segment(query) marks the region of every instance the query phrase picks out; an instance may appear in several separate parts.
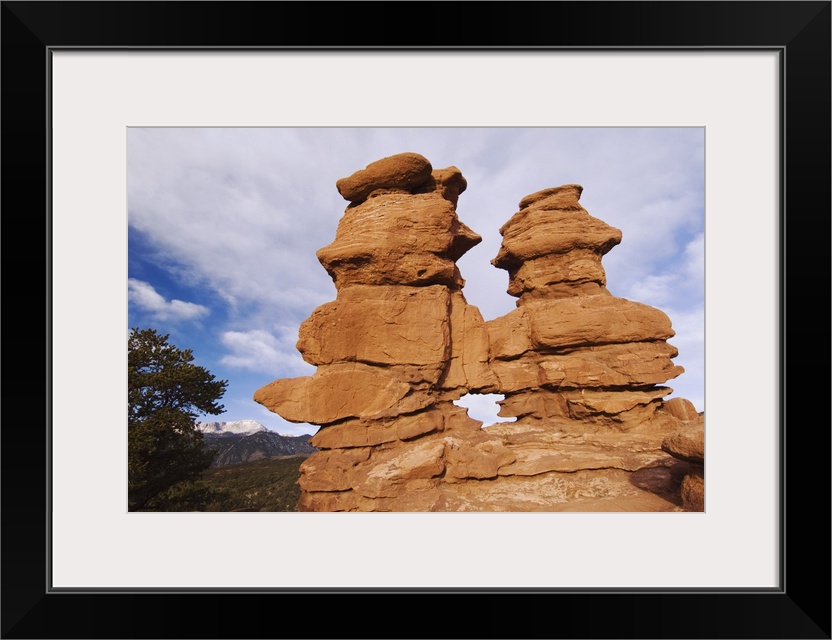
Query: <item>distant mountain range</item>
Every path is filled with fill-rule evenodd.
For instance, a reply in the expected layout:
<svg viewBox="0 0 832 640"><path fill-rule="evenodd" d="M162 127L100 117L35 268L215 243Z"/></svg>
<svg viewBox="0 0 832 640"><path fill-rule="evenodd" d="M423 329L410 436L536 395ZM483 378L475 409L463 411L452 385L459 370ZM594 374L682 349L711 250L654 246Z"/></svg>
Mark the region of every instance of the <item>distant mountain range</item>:
<svg viewBox="0 0 832 640"><path fill-rule="evenodd" d="M267 431L266 427L254 420L238 420L236 421L210 422L201 422L197 423L197 429L206 434L250 434L263 431Z"/></svg>
<svg viewBox="0 0 832 640"><path fill-rule="evenodd" d="M292 436L282 435L268 430L261 424L253 420L241 420L239 421L197 423L197 427L202 433L207 445L215 448L217 452L211 466L215 467L252 461L267 458L281 456L310 455L318 450L308 443L311 435Z"/></svg>

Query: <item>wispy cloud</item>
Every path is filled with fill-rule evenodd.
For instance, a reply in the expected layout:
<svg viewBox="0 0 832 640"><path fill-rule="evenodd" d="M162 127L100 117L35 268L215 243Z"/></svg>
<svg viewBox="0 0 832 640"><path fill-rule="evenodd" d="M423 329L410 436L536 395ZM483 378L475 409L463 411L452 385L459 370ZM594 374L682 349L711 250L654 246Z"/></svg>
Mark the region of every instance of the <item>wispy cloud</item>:
<svg viewBox="0 0 832 640"><path fill-rule="evenodd" d="M664 265L664 270L658 273L643 273L636 279L632 279L623 292L622 296L638 302L658 307L668 313L673 309L691 309L702 306L704 287L704 234L699 233L680 250L675 258Z"/></svg>
<svg viewBox="0 0 832 640"><path fill-rule="evenodd" d="M253 306L289 313L297 312L299 321L330 296L332 283L315 258L315 252L333 239L340 213L347 204L335 190L335 180L356 170L333 167L331 158L340 156L345 143L338 135L328 139L332 150L317 149L323 136L290 129L130 129L128 188L130 227L142 232L165 258L176 265L178 281L195 283L227 301L233 312L246 315Z"/></svg>
<svg viewBox="0 0 832 640"><path fill-rule="evenodd" d="M297 335L293 329L281 328L276 336L266 330L228 331L221 333L221 342L231 352L221 358L221 362L227 366L272 374L283 371L285 375L300 375L314 373L315 368L303 361L295 347Z"/></svg>
<svg viewBox="0 0 832 640"><path fill-rule="evenodd" d="M679 277L675 274L660 274L658 275L649 275L645 277L640 281L635 283L630 287L629 294L629 298L644 304L648 304L654 306L661 306L665 304L672 293L674 285Z"/></svg>
<svg viewBox="0 0 832 640"><path fill-rule="evenodd" d="M131 301L144 311L149 312L155 320L164 321L196 320L209 314L210 310L206 307L201 305L176 299L169 301L159 294L151 284L131 277L128 281L128 296Z"/></svg>
<svg viewBox="0 0 832 640"><path fill-rule="evenodd" d="M700 291L704 285L705 263L704 240L704 233L699 233L685 248L685 269L692 282L697 284Z"/></svg>
<svg viewBox="0 0 832 640"><path fill-rule="evenodd" d="M685 368L685 374L666 383L675 390L674 396L688 398L700 410L704 410L704 391L703 387L705 338L704 333L704 233L698 233L679 250L675 259L666 264L664 272L642 274L640 279L632 280L622 295L632 300L659 308L669 316L676 335L669 341L680 350L675 363Z"/></svg>
<svg viewBox="0 0 832 640"><path fill-rule="evenodd" d="M668 381L667 385L674 389L673 397L681 397L690 400L699 411L705 410L704 384L705 364L705 322L704 305L701 304L685 310L669 308L664 309L671 319L676 336L668 341L679 349L679 356L674 360L675 364L682 366L686 370L679 378Z"/></svg>

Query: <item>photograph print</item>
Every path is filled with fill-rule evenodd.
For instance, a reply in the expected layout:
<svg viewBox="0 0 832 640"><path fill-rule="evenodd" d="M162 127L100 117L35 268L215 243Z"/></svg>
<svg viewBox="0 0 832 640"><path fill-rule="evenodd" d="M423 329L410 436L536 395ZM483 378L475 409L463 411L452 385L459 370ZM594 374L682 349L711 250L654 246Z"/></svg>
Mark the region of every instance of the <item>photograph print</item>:
<svg viewBox="0 0 832 640"><path fill-rule="evenodd" d="M704 512L704 128L128 128L128 510L133 511L589 512Z"/></svg>

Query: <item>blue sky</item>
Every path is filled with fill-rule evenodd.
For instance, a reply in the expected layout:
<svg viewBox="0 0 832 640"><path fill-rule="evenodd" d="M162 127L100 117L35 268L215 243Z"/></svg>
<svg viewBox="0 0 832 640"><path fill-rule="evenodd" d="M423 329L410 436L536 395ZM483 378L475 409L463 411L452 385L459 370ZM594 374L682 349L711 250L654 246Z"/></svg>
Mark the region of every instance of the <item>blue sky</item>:
<svg viewBox="0 0 832 640"><path fill-rule="evenodd" d="M622 230L624 239L603 258L611 294L658 307L669 315L677 335L669 341L681 351L676 360L687 372L666 384L704 411L704 128L129 128L128 133L128 325L168 333L176 346L194 350L195 362L230 383L222 402L227 412L210 420L254 419L273 430L288 434L314 433L317 427L289 423L252 401L253 392L276 378L311 375L315 369L304 362L295 348L298 326L319 304L335 299L335 288L314 253L331 242L347 203L338 193L334 182L383 157L411 150L426 156L435 168L457 165L469 183L456 208L460 219L484 239L457 262L466 281L464 296L490 320L513 309L517 300L506 293L508 275L490 264L500 246L499 228L516 212L521 197L545 188L576 182L584 187L581 202L591 215ZM478 398L469 414L488 423L493 398Z"/></svg>

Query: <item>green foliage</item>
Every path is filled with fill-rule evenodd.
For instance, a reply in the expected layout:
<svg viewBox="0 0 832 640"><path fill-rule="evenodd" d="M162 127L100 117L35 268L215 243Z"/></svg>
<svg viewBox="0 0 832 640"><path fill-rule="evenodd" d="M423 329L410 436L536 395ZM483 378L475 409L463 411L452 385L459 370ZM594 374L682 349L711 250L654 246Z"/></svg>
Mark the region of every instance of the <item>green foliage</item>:
<svg viewBox="0 0 832 640"><path fill-rule="evenodd" d="M192 350L181 350L168 342L169 335L159 335L156 330L132 328L128 341L128 506L130 510L181 510L183 506L197 506L208 497L205 486L195 482L211 462L213 452L205 447L202 435L196 428L195 419L199 413L219 415L225 408L217 403L227 388L227 381L217 380L208 370L193 364Z"/></svg>
<svg viewBox="0 0 832 640"><path fill-rule="evenodd" d="M298 480L300 476L300 466L307 456L265 458L255 461L209 469L203 473L201 480L212 494L210 499L205 503L204 511L295 511L300 495Z"/></svg>

